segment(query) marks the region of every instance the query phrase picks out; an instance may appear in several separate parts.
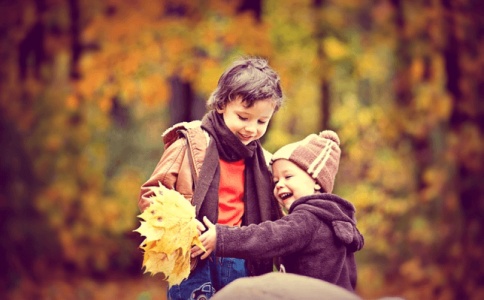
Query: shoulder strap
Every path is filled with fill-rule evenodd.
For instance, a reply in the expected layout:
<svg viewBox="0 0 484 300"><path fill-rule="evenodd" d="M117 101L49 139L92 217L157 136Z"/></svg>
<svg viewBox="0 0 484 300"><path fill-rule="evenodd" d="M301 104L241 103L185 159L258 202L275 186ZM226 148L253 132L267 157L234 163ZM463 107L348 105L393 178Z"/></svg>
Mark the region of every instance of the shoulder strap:
<svg viewBox="0 0 484 300"><path fill-rule="evenodd" d="M163 134L163 141L165 145L165 149L171 145L175 141L181 137L186 138L188 146L187 149L194 185L197 182L209 141L209 134L201 128L201 121L192 121L190 122L184 122L178 123L167 129Z"/></svg>
<svg viewBox="0 0 484 300"><path fill-rule="evenodd" d="M186 131L180 131L187 138L188 146L187 150L190 160L190 165L191 165L194 184L196 184L199 177L200 172L205 156L209 141L209 134L200 127L195 127L193 128L187 128Z"/></svg>

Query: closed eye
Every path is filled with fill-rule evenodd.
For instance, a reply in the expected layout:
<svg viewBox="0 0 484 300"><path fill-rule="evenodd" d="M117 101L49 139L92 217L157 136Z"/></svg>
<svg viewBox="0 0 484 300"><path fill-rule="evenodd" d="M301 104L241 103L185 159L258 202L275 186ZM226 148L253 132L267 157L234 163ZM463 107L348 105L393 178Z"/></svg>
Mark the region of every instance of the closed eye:
<svg viewBox="0 0 484 300"><path fill-rule="evenodd" d="M239 114L238 117L238 118L243 121L249 120L248 119L248 118L240 116Z"/></svg>

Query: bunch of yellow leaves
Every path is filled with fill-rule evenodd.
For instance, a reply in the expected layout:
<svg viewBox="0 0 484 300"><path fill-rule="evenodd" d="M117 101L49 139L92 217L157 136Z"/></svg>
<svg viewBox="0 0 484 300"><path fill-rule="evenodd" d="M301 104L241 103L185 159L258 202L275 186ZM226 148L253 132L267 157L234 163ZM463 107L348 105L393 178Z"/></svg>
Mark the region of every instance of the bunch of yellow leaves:
<svg viewBox="0 0 484 300"><path fill-rule="evenodd" d="M178 284L188 277L190 270L190 249L194 244L205 250L198 237L197 222L195 218L195 207L190 204L180 193L174 190L170 190L161 185L150 189L155 194L149 199L152 201L149 207L145 209L143 213L138 216L142 221L140 226L135 231L146 237L140 246L144 253L143 266L145 269L145 273L150 272L153 276L157 273L163 273L170 286Z"/></svg>

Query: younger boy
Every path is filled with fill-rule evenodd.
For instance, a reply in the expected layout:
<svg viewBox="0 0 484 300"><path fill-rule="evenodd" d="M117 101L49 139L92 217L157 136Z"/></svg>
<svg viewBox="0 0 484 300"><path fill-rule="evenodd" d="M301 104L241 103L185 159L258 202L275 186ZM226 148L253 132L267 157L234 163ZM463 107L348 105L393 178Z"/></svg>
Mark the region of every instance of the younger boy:
<svg viewBox="0 0 484 300"><path fill-rule="evenodd" d="M276 221L234 228L227 227L219 224L213 225L207 218L203 219L209 230L199 237L208 251L200 258L205 259L214 249L216 256L227 256L245 258L266 258L282 256L282 262L287 272L324 280L352 291L355 289L357 274L354 253L363 247L364 239L356 227L355 210L351 203L331 193L338 168L340 156L339 137L332 131L323 131L319 135L313 134L298 142L284 146L273 155L272 160L273 178L275 186L273 192L278 201L289 211L288 215ZM195 248L191 254L195 256L203 252Z"/></svg>

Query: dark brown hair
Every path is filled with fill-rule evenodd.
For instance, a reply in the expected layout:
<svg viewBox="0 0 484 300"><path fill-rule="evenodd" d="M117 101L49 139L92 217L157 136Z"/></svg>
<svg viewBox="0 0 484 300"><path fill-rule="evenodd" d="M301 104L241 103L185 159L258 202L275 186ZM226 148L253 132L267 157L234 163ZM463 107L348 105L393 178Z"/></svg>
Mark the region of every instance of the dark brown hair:
<svg viewBox="0 0 484 300"><path fill-rule="evenodd" d="M237 60L228 68L224 72L219 79L217 87L211 95L207 102L208 109L223 109L230 102L240 96L243 102L247 107L251 107L256 101L270 98L275 103L275 112L279 109L283 101L283 95L280 83L280 77L268 64L267 60L260 58L252 58L250 57Z"/></svg>

